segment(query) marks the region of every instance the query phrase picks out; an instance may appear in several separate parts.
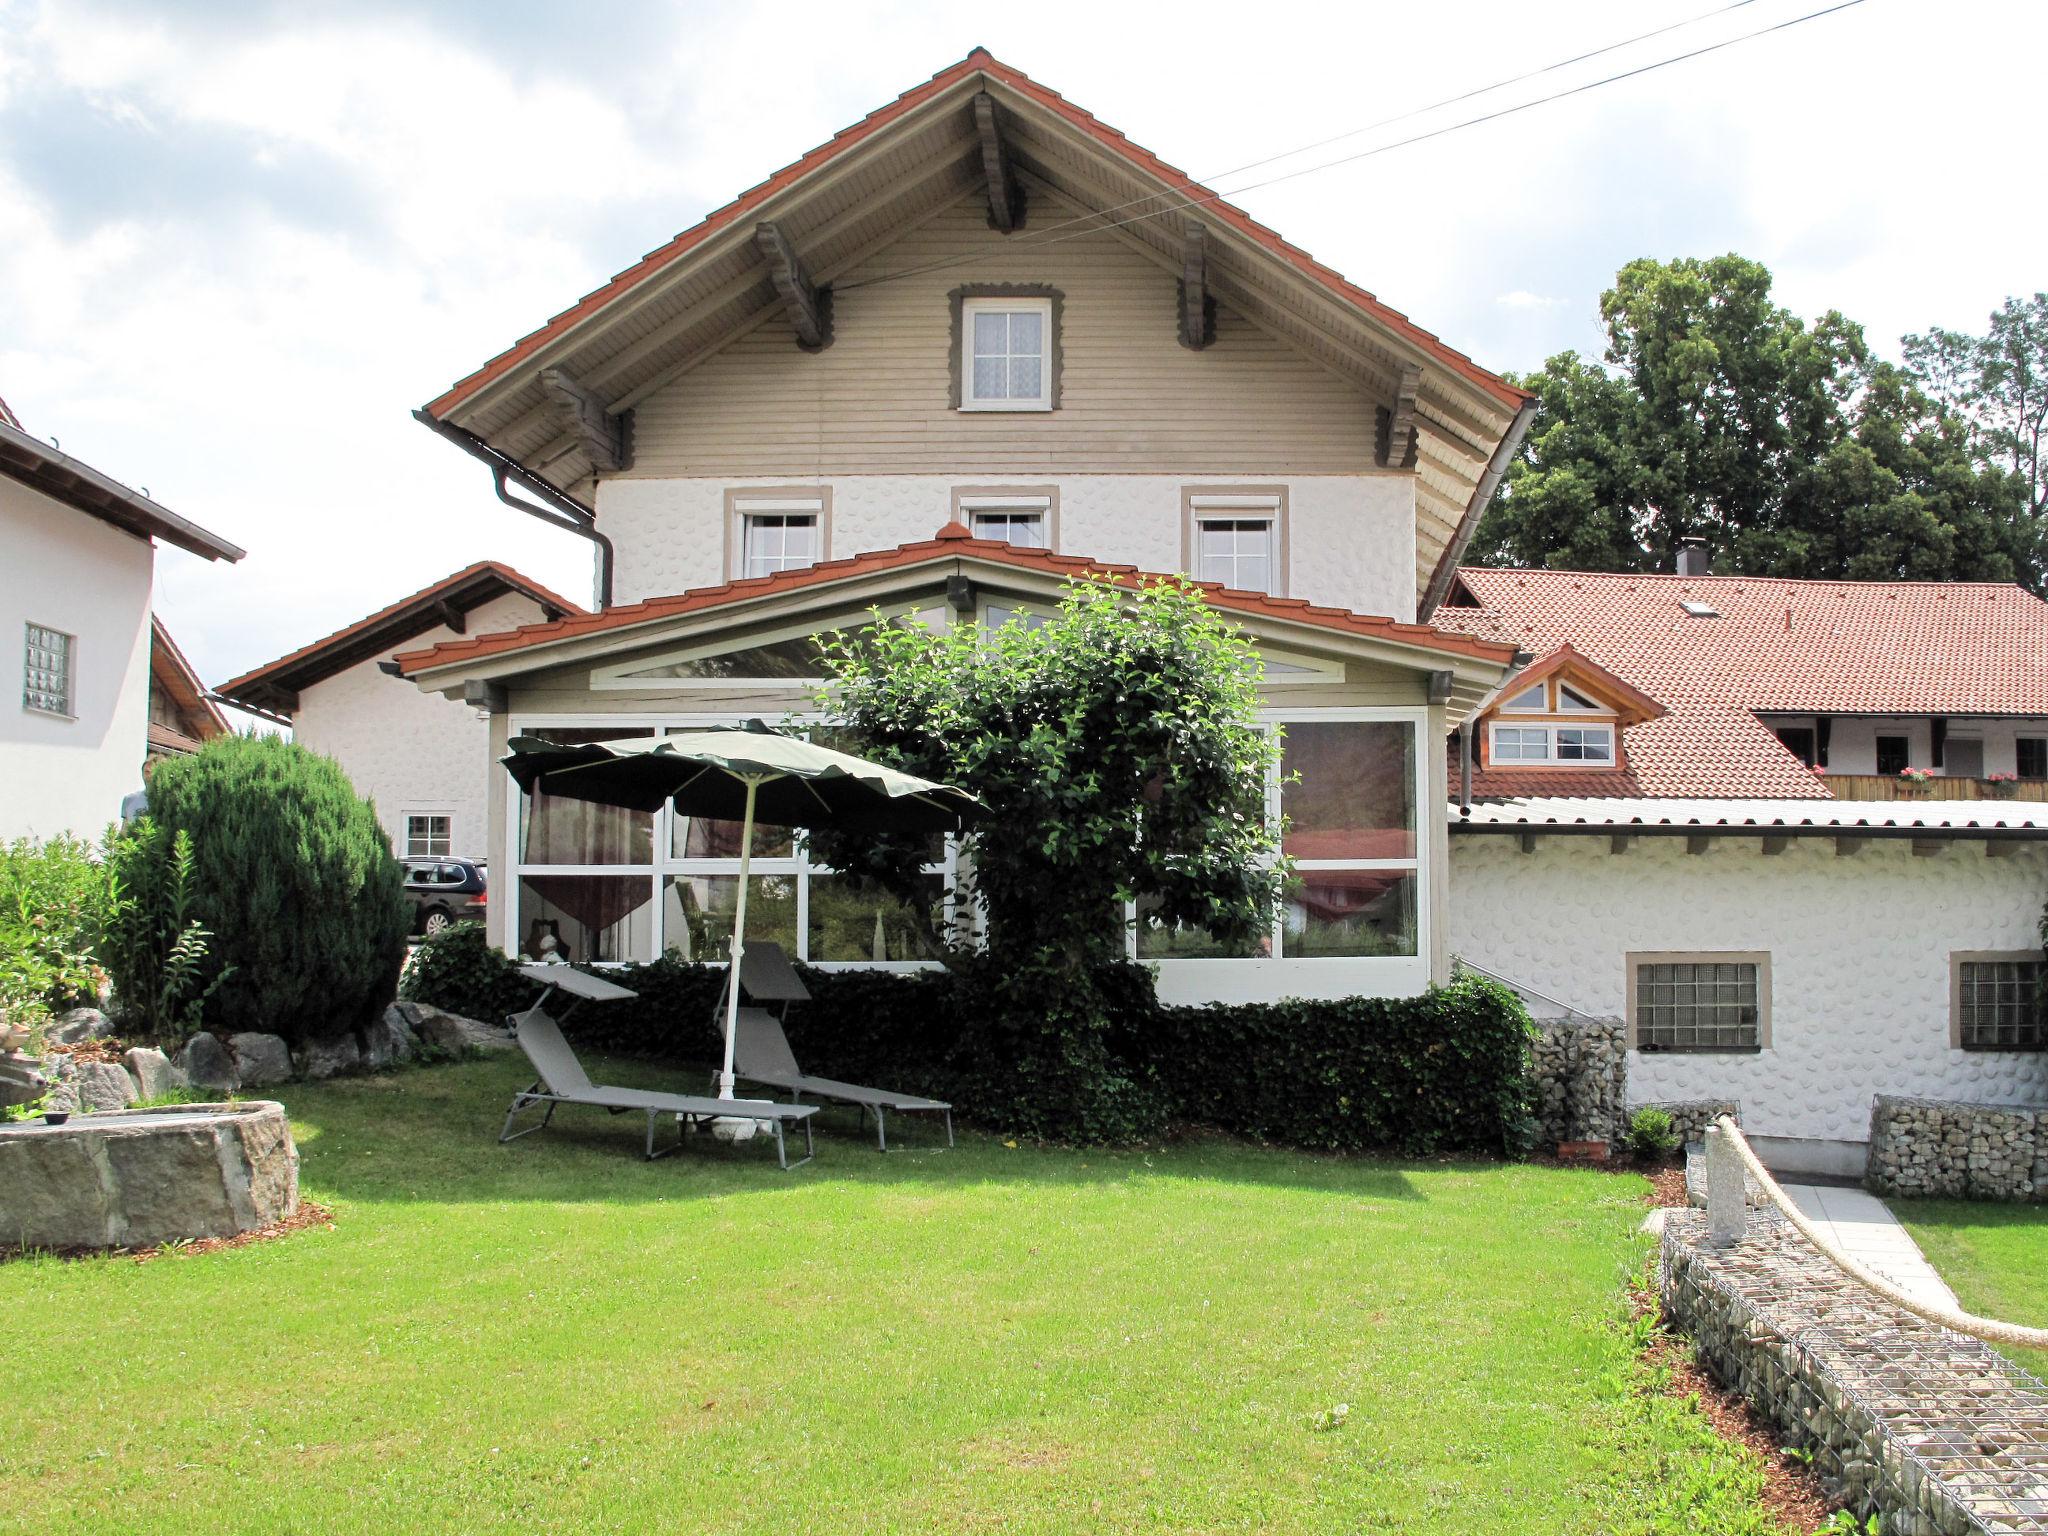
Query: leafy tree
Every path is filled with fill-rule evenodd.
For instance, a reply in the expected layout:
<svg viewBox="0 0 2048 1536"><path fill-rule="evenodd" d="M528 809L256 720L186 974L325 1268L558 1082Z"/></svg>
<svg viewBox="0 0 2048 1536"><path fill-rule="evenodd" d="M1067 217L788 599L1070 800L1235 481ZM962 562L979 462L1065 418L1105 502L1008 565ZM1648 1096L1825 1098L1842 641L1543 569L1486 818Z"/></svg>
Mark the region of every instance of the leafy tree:
<svg viewBox="0 0 2048 1536"><path fill-rule="evenodd" d="M1256 722L1259 664L1253 648L1188 585L1170 581L1132 591L1101 582L1076 583L1042 624L1015 619L1000 628L885 625L820 638L831 682L820 700L860 750L925 776L971 786L991 812L966 840L967 885L983 913L983 948L949 955L968 987L967 1016L987 1023L969 1038L963 1072L982 1075L987 1105L1005 1104L1020 1130L1110 1140L1150 1130L1165 1102L1123 1067L1114 1037L1117 1017L1130 1014L1133 968L1125 964L1124 902L1155 902L1159 917L1241 944L1270 932L1285 875L1276 828L1265 819L1265 784L1280 747ZM809 839L813 858L916 903L929 843L817 832Z"/></svg>
<svg viewBox="0 0 2048 1536"><path fill-rule="evenodd" d="M1628 571L1669 571L1681 539L1704 537L1721 571L1794 577L2009 579L2035 570L2034 540L2018 518L2010 477L1973 460L1967 427L1899 368L1873 357L1860 327L1832 310L1811 326L1771 299L1771 274L1757 262L1731 256L1629 262L1601 301L1608 337L1604 366L1565 352L1520 382L1538 397L1538 417L1481 525L1473 550L1480 563Z"/></svg>
<svg viewBox="0 0 2048 1536"><path fill-rule="evenodd" d="M188 757L164 760L151 776L150 815L171 836L188 835L193 852L189 916L210 934L209 954L191 986L210 992L204 1020L225 1030L275 1032L294 1042L326 1038L370 1022L393 994L411 924L399 867L371 804L358 796L337 763L281 738L249 735L218 738Z"/></svg>

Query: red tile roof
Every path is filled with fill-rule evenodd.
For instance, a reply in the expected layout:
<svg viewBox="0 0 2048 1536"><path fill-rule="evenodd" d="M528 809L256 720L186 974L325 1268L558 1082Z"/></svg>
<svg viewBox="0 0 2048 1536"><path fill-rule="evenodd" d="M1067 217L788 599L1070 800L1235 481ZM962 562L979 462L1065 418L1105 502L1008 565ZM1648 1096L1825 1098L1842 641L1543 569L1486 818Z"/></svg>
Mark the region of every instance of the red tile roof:
<svg viewBox="0 0 2048 1536"><path fill-rule="evenodd" d="M858 121L635 263L455 384L424 408L442 420L479 390L777 194L833 162L873 134L976 72L1010 87L1117 154L1138 170L1163 182L1177 203L1202 202L1204 217L1213 217L1277 256L1337 296L1357 306L1449 368L1512 408L1530 397L1345 278L1090 114L978 47L967 56Z"/></svg>
<svg viewBox="0 0 2048 1536"><path fill-rule="evenodd" d="M748 578L508 631L441 642L433 647L402 653L394 659L407 676L446 665L710 609L765 596L789 593L852 577L967 556L994 563L1066 577L1106 579L1131 586L1173 579L1133 567L974 537L961 523L950 523L930 539L756 578ZM1289 620L1422 649L1506 663L1515 647L1447 630L1285 598L1197 583L1211 605L1233 612Z"/></svg>
<svg viewBox="0 0 2048 1536"><path fill-rule="evenodd" d="M1627 729L1627 772L1497 768L1475 778L1475 794L1510 794L1824 798L1828 789L1756 717L1756 713L2048 716L2048 605L2013 584L1811 581L1462 568L1452 602L1437 610L1436 623L1543 655L1566 643L1667 706L1668 715ZM1704 601L1719 617L1692 617L1679 604Z"/></svg>
<svg viewBox="0 0 2048 1536"><path fill-rule="evenodd" d="M21 424L18 418L8 406L4 398L0 398L0 423L21 430Z"/></svg>
<svg viewBox="0 0 2048 1536"><path fill-rule="evenodd" d="M511 591L525 595L544 608L581 616L585 609L498 561L479 561L297 650L225 683L216 691L223 696L265 710L273 707L262 699L266 691L299 689L365 659L357 652L397 646L442 622L439 603L460 594L465 611Z"/></svg>

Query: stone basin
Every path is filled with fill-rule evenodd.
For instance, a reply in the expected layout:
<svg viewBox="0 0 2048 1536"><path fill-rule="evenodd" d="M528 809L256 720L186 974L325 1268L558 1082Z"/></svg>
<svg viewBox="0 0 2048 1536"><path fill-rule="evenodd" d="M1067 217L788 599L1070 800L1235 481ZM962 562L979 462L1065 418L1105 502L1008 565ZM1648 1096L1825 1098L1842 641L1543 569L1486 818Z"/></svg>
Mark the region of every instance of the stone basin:
<svg viewBox="0 0 2048 1536"><path fill-rule="evenodd" d="M298 1158L283 1106L267 1100L73 1115L60 1127L37 1120L0 1125L0 1248L92 1249L148 1247L176 1240L231 1237L291 1216L298 1207Z"/></svg>

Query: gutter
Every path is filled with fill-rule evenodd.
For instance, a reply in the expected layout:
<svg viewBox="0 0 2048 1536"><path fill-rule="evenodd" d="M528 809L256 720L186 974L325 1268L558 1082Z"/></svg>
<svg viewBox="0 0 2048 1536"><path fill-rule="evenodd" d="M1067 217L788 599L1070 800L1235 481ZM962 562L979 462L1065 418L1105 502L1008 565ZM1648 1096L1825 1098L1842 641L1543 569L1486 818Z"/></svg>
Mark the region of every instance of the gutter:
<svg viewBox="0 0 2048 1536"><path fill-rule="evenodd" d="M1767 823L1642 823L1638 822L1508 823L1454 819L1449 823L1451 832L1524 836L1594 836L1799 838L1803 837L1863 840L2048 841L2048 826L2024 827L1961 825L1910 827L1861 824Z"/></svg>
<svg viewBox="0 0 2048 1536"><path fill-rule="evenodd" d="M1449 587L1499 482L1521 446L1537 412L1539 402L1533 397L1525 400L1494 453L1472 495L1457 530L1439 560L1418 609L1417 623L1426 623L1447 595Z"/></svg>
<svg viewBox="0 0 2048 1536"><path fill-rule="evenodd" d="M609 538L597 530L595 510L563 492L471 432L435 417L423 408L411 413L417 421L490 467L498 500L513 508L592 542L596 549L596 610L601 612L612 606L615 551ZM540 499L538 504L510 495L508 481Z"/></svg>

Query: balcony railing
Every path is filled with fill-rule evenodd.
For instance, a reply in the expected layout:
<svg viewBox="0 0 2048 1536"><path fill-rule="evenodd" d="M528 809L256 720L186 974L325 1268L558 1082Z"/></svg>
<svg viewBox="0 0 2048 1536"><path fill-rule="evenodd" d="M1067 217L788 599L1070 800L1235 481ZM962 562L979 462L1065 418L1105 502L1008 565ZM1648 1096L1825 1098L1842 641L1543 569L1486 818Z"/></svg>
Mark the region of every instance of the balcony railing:
<svg viewBox="0 0 2048 1536"><path fill-rule="evenodd" d="M1892 775L1858 774L1827 772L1823 780L1836 799L1858 801L1933 800L1968 801L2004 799L2037 802L2048 801L2048 780L2036 779L1993 782L1987 779L1937 776L1921 782Z"/></svg>

